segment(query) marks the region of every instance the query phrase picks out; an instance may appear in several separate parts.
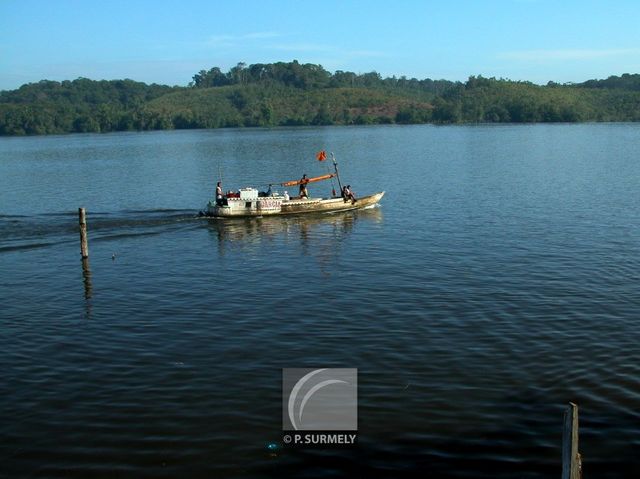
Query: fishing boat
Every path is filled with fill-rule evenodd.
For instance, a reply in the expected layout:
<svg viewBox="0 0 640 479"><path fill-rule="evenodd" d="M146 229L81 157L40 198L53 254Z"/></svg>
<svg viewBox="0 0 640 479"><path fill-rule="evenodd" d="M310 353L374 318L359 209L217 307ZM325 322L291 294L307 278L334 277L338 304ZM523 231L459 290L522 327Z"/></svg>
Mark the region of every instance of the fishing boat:
<svg viewBox="0 0 640 479"><path fill-rule="evenodd" d="M302 179L270 184L267 192L262 192L253 187L242 188L237 191L230 191L220 197L209 201L205 211L199 212L203 216L220 218L233 217L252 217L286 215L354 210L376 205L384 195L384 191L357 198L350 196L348 190L346 195L340 179L337 163L332 153L334 172L320 176L308 178L304 174ZM274 186L288 187L299 186L302 193L306 191L306 184L327 180L334 178L337 179L341 194L337 195L334 188L330 197L313 197L303 194L299 196L292 197L285 191L281 193L273 190ZM326 153L322 150L316 156L319 161L325 161Z"/></svg>

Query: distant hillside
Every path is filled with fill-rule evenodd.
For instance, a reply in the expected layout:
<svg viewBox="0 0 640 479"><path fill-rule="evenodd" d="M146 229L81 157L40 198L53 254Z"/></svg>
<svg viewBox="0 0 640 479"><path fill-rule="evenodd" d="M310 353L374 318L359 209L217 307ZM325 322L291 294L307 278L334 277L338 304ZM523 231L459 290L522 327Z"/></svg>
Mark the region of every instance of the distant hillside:
<svg viewBox="0 0 640 479"><path fill-rule="evenodd" d="M189 87L171 87L153 84L149 85L131 80L95 81L83 78L64 82L46 81L24 85L17 90L0 92L0 135L24 135L79 132L107 132L114 131L300 125L340 125L390 123L545 122L612 121L640 121L640 74L562 85L551 82L544 87L530 83L471 76L466 83L432 79L383 78L375 72L362 74L340 71L330 73L318 65L294 62L247 65L240 63L225 73L216 67L196 73Z"/></svg>
<svg viewBox="0 0 640 479"><path fill-rule="evenodd" d="M415 110L422 112L425 119L431 116L432 104L402 94L375 89L339 87L307 90L289 86L272 86L250 84L185 90L165 95L147 103L146 110L151 115L173 123L176 128L208 128L250 126L282 126L386 123L396 122L403 111Z"/></svg>
<svg viewBox="0 0 640 479"><path fill-rule="evenodd" d="M590 80L577 85L587 88L620 89L634 91L640 91L640 74L624 74L620 77L612 76L605 80Z"/></svg>

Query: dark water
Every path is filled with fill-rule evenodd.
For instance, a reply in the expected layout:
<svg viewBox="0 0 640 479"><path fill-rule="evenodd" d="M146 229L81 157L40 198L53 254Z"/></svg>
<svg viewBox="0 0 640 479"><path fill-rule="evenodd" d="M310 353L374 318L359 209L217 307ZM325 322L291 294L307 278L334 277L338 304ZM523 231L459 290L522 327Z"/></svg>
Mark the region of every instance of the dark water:
<svg viewBox="0 0 640 479"><path fill-rule="evenodd" d="M568 400L580 404L581 446L586 477L639 477L640 430L640 124L469 127L393 127L202 131L0 139L0 349L3 361L0 383L0 477L410 477L560 477L562 412ZM381 207L353 213L226 222L197 219L193 213L205 206L221 170L226 188L281 181L326 171L313 157L322 147L337 154L343 177L358 195L386 189ZM266 450L267 444L281 440L281 371L282 367L355 367L359 369L359 447L346 450ZM79 257L77 207L89 209L90 273L83 275ZM327 194L331 184L312 185L311 194Z"/></svg>

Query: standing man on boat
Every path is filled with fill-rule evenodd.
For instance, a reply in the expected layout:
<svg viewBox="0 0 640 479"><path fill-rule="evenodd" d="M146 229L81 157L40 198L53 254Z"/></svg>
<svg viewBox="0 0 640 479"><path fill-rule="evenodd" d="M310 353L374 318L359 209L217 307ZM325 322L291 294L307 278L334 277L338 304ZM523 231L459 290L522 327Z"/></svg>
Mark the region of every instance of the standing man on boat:
<svg viewBox="0 0 640 479"><path fill-rule="evenodd" d="M304 174L299 182L299 197L302 198L308 198L307 184L309 183L309 179L308 179L306 174Z"/></svg>
<svg viewBox="0 0 640 479"><path fill-rule="evenodd" d="M223 191L220 180L218 183L217 181L216 192L216 202L218 205L222 205L223 201Z"/></svg>

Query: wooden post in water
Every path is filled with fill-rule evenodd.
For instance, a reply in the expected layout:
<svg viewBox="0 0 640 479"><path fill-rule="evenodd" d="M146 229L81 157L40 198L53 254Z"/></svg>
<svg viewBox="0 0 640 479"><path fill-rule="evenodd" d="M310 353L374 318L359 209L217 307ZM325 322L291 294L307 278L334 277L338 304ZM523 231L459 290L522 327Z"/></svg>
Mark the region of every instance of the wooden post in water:
<svg viewBox="0 0 640 479"><path fill-rule="evenodd" d="M582 475L582 470L581 457L578 450L578 406L570 402L564 414L563 438L562 451L562 479L581 479Z"/></svg>
<svg viewBox="0 0 640 479"><path fill-rule="evenodd" d="M85 208L79 208L79 223L81 247L81 251L83 274L83 279L85 290L85 299L90 299L92 295L91 273L89 265L89 258L87 230L86 213Z"/></svg>
<svg viewBox="0 0 640 479"><path fill-rule="evenodd" d="M88 249L87 228L86 217L86 213L85 208L79 208L79 221L80 231L81 251L81 255L83 259L88 258L89 254Z"/></svg>

